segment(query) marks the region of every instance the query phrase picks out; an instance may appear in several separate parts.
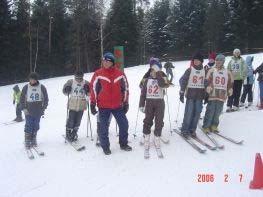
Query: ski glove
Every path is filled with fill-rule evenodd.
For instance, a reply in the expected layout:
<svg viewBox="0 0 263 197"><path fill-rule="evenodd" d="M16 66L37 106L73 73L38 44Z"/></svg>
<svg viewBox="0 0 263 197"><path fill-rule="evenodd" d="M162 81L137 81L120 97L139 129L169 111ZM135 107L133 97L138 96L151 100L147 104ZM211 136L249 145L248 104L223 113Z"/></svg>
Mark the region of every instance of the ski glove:
<svg viewBox="0 0 263 197"><path fill-rule="evenodd" d="M145 107L139 107L139 110L143 113L145 113Z"/></svg>
<svg viewBox="0 0 263 197"><path fill-rule="evenodd" d="M180 100L183 104L184 102L184 92L180 91L179 96L180 94Z"/></svg>
<svg viewBox="0 0 263 197"><path fill-rule="evenodd" d="M123 108L123 109L126 115L127 111L128 113L129 108L129 104L128 103L124 103Z"/></svg>
<svg viewBox="0 0 263 197"><path fill-rule="evenodd" d="M29 115L29 113L27 109L24 109L23 111L25 116Z"/></svg>
<svg viewBox="0 0 263 197"><path fill-rule="evenodd" d="M71 86L66 86L64 90L64 91L68 94L71 92L72 88Z"/></svg>
<svg viewBox="0 0 263 197"><path fill-rule="evenodd" d="M98 111L96 109L96 105L94 104L90 104L90 110L93 115L97 114Z"/></svg>

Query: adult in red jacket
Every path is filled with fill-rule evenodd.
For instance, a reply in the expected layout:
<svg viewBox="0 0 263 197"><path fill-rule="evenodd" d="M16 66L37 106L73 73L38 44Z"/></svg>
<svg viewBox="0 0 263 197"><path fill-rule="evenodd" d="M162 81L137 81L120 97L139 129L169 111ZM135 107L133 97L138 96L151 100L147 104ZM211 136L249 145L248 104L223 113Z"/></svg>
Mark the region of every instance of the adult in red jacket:
<svg viewBox="0 0 263 197"><path fill-rule="evenodd" d="M120 70L114 66L115 59L113 53L105 53L102 62L102 67L96 71L93 76L90 84L91 96L91 112L94 116L97 113L96 106L97 105L99 109L100 130L99 134L100 144L102 148L104 153L107 155L111 154L109 139L108 134L108 125L110 114L112 114L115 118L119 127L119 141L121 150L130 151L133 149L128 145L128 121L126 115L129 107L128 100L129 93L128 88L128 82L126 77L124 73Z"/></svg>

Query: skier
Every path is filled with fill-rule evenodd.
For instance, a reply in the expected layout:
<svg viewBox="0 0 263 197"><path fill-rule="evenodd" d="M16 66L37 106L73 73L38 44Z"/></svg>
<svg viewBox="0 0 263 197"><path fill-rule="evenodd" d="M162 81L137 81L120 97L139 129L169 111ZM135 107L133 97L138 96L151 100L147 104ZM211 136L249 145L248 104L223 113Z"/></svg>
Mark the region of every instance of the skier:
<svg viewBox="0 0 263 197"><path fill-rule="evenodd" d="M28 149L32 148L37 146L37 133L40 127L39 126L41 116L44 115L44 112L48 105L48 100L49 102L47 91L44 85L41 84L38 80L38 74L34 72L32 72L29 76L29 83L27 84L23 87L20 100L21 108L24 113L26 121L25 126L24 133L25 131L25 148Z"/></svg>
<svg viewBox="0 0 263 197"><path fill-rule="evenodd" d="M202 130L207 133L211 131L212 132L218 132L219 118L220 115L223 109L224 104L225 100L226 102L227 96L231 96L233 92L232 88L233 84L233 77L231 73L231 72L224 68L225 56L221 54L218 54L215 59L215 66L208 71L206 78L207 82L207 86L206 90L209 95L208 103L206 109L205 115L203 123Z"/></svg>
<svg viewBox="0 0 263 197"><path fill-rule="evenodd" d="M258 77L257 79L259 83L260 95L260 103L258 107L261 109L263 109L263 62L259 67L258 66L254 72L254 74L258 73Z"/></svg>
<svg viewBox="0 0 263 197"><path fill-rule="evenodd" d="M204 68L206 71L207 73L208 71L208 70L214 66L215 64L216 53L215 52L211 52L209 55L208 60L208 64L204 66Z"/></svg>
<svg viewBox="0 0 263 197"><path fill-rule="evenodd" d="M99 115L100 125L99 134L100 144L102 148L105 155L111 154L110 145L108 134L109 130L108 125L110 114L112 114L115 118L119 127L119 142L121 150L130 151L133 149L128 145L128 121L126 115L129 109L128 98L129 94L127 78L123 72L114 66L115 58L113 54L108 52L104 54L102 62L102 68L98 69L94 74L91 81L90 85L91 95L91 102L90 106L91 108L91 112L94 116L97 112L96 105L98 106L99 110Z"/></svg>
<svg viewBox="0 0 263 197"><path fill-rule="evenodd" d="M19 122L23 121L22 117L22 113L20 103L21 92L18 85L15 85L13 88L14 91L13 96L13 105L17 104L16 105L16 119L15 117L14 121Z"/></svg>
<svg viewBox="0 0 263 197"><path fill-rule="evenodd" d="M141 112L145 113L145 116L143 128L144 140L145 154L145 158L149 158L150 138L151 128L153 124L153 118L155 121L154 140L154 144L156 148L159 157L163 157L161 150L160 143L160 137L162 133L164 114L165 104L164 100L165 88L168 88L170 83L168 81L167 77L163 71L162 73L162 66L158 58L150 58L150 69L151 71L149 76L145 80L142 87L139 105L139 108Z"/></svg>
<svg viewBox="0 0 263 197"><path fill-rule="evenodd" d="M76 141L78 137L77 133L80 125L84 110L86 110L88 102L87 97L89 93L89 82L83 79L84 73L81 71L76 71L74 75L74 79L71 79L67 81L64 85L63 89L63 93L69 98L67 106L69 111L68 114L66 126L66 139L71 142Z"/></svg>
<svg viewBox="0 0 263 197"><path fill-rule="evenodd" d="M241 107L245 106L246 95L247 96L248 94L248 107L252 105L253 101L253 93L252 89L254 82L254 76L253 71L254 71L252 63L253 61L253 56L247 56L246 59L247 71L247 75L244 81L243 86L243 92L241 98L241 100L239 106Z"/></svg>
<svg viewBox="0 0 263 197"><path fill-rule="evenodd" d="M184 96L187 98L185 108L184 117L181 130L181 134L186 138L189 138L190 136L195 137L196 135L196 130L199 118L200 118L200 114L202 111L202 103L204 98L205 100L205 90L204 83L205 75L205 71L202 64L203 62L203 57L201 53L197 52L192 58L193 64L194 65L189 68L188 68L180 79L179 81L180 85L180 94L179 92L181 102L184 103Z"/></svg>
<svg viewBox="0 0 263 197"><path fill-rule="evenodd" d="M164 64L164 68L166 69L166 74L168 79L170 75L171 79L170 77L169 81L171 84L173 80L174 75L173 77L173 73L172 69L175 68L172 63L173 62L169 61Z"/></svg>
<svg viewBox="0 0 263 197"><path fill-rule="evenodd" d="M234 49L233 54L233 56L230 61L227 68L230 72L231 70L234 79L233 90L233 95L228 97L227 105L227 109L226 112L235 111L237 111L239 108L239 101L242 87L243 81L246 78L247 74L247 67L244 60L240 55L241 55L241 53L239 49Z"/></svg>

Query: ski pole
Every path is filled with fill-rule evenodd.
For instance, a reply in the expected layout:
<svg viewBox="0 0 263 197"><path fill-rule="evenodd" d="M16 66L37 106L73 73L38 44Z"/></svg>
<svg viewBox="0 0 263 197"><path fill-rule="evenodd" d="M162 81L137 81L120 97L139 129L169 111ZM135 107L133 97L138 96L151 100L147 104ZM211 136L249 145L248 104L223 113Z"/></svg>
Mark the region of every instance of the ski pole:
<svg viewBox="0 0 263 197"><path fill-rule="evenodd" d="M90 128L91 137L91 141L93 141L93 133L91 124L90 113L90 108L88 103L88 120Z"/></svg>
<svg viewBox="0 0 263 197"><path fill-rule="evenodd" d="M166 95L167 105L169 120L170 132L172 136L171 122L170 114L169 107L168 93L167 88L166 90Z"/></svg>
<svg viewBox="0 0 263 197"><path fill-rule="evenodd" d="M134 137L134 139L137 135L136 136L137 130L137 125L139 112L139 105L138 108L136 118L135 130L133 135Z"/></svg>
<svg viewBox="0 0 263 197"><path fill-rule="evenodd" d="M178 123L178 118L180 109L180 105L181 103L179 99L178 104L179 102L178 107L175 123L176 122L177 125Z"/></svg>

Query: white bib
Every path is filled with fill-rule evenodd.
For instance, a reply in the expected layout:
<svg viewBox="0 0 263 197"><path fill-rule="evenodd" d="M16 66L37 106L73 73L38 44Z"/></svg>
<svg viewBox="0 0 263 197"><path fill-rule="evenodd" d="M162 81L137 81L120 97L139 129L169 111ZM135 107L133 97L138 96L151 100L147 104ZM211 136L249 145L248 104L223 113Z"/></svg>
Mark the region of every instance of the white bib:
<svg viewBox="0 0 263 197"><path fill-rule="evenodd" d="M41 84L40 84L36 86L32 86L29 84L28 83L27 96L27 102L35 102L42 101L42 97Z"/></svg>
<svg viewBox="0 0 263 197"><path fill-rule="evenodd" d="M186 87L191 88L204 88L205 71L204 69L200 70L196 70L193 66L191 69L191 72L189 77L188 86Z"/></svg>
<svg viewBox="0 0 263 197"><path fill-rule="evenodd" d="M73 80L72 89L70 96L71 94L71 98L80 99L85 99L86 97L84 89L84 85L85 83L83 79L83 81L79 83L75 80Z"/></svg>
<svg viewBox="0 0 263 197"><path fill-rule="evenodd" d="M228 77L228 73L226 69L218 71L217 69L214 69L213 76L213 83L214 89L227 90Z"/></svg>
<svg viewBox="0 0 263 197"><path fill-rule="evenodd" d="M157 79L148 79L147 86L147 91L146 98L155 99L163 99L164 97L163 88L159 87Z"/></svg>
<svg viewBox="0 0 263 197"><path fill-rule="evenodd" d="M240 59L236 61L234 60L232 60L231 68L232 72L236 73L241 72L241 59Z"/></svg>

